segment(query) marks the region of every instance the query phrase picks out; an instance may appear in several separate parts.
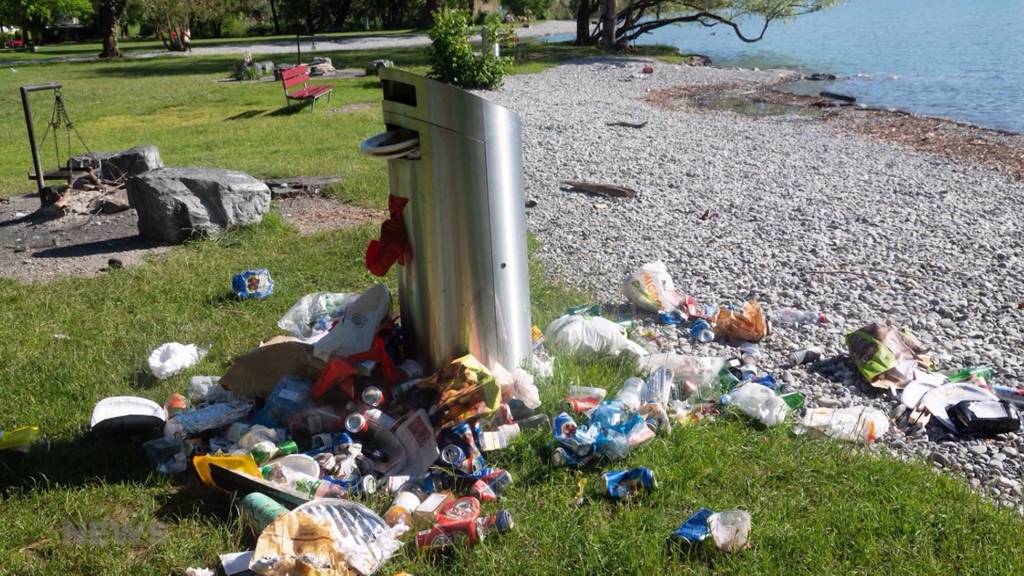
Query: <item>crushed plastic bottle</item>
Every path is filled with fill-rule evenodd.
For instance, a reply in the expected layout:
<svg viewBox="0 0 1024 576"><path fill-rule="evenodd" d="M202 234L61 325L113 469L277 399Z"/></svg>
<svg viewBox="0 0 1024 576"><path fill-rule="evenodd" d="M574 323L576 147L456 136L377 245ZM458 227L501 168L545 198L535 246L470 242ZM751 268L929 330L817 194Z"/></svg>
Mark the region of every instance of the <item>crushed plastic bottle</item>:
<svg viewBox="0 0 1024 576"><path fill-rule="evenodd" d="M616 396L616 400L620 402L627 411L634 412L638 411L641 405L641 397L644 386L644 381L636 377L630 377L624 383Z"/></svg>
<svg viewBox="0 0 1024 576"><path fill-rule="evenodd" d="M889 420L887 415L881 411L872 407L862 406L838 409L826 408L808 409L801 421L802 427L819 431L831 438L855 442L871 443L885 435L889 428Z"/></svg>
<svg viewBox="0 0 1024 576"><path fill-rule="evenodd" d="M808 324L822 324L827 323L827 318L822 313L787 307L779 310L771 315L771 321L777 325L790 326L796 326Z"/></svg>

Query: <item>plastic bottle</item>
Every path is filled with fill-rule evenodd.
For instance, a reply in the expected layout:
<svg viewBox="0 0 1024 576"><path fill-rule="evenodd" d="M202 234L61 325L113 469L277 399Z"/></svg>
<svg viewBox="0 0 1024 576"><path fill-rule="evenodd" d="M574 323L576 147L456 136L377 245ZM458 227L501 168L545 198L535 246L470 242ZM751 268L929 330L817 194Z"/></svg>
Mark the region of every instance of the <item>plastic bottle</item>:
<svg viewBox="0 0 1024 576"><path fill-rule="evenodd" d="M168 398L164 406L168 420L186 411L188 407L188 402L182 394L178 393L173 393Z"/></svg>
<svg viewBox="0 0 1024 576"><path fill-rule="evenodd" d="M629 411L634 412L639 410L641 403L641 396L644 386L644 381L636 377L631 377L626 380L616 396L617 400L622 403L623 407Z"/></svg>
<svg viewBox="0 0 1024 576"><path fill-rule="evenodd" d="M415 510L420 504L421 500L414 492L402 491L397 494L388 510L384 513L383 518L390 526L394 526L400 523L405 525L411 527L413 522L413 514Z"/></svg>
<svg viewBox="0 0 1024 576"><path fill-rule="evenodd" d="M190 379L186 392L188 398L193 404L198 403L205 402L207 396L210 390L217 382L219 378L211 376L193 376Z"/></svg>
<svg viewBox="0 0 1024 576"><path fill-rule="evenodd" d="M641 404L658 404L663 406L667 404L671 397L673 385L674 374L671 369L664 367L658 367L652 371L644 383L641 395Z"/></svg>
<svg viewBox="0 0 1024 576"><path fill-rule="evenodd" d="M778 325L797 326L804 324L826 323L827 319L823 314L807 310L800 310L795 308L787 307L779 310L771 316L771 320Z"/></svg>
<svg viewBox="0 0 1024 576"><path fill-rule="evenodd" d="M983 379L987 382L993 379L994 372L992 368L988 366L983 365L970 368L965 368L949 374L946 379L952 383L966 382L974 378L978 378Z"/></svg>

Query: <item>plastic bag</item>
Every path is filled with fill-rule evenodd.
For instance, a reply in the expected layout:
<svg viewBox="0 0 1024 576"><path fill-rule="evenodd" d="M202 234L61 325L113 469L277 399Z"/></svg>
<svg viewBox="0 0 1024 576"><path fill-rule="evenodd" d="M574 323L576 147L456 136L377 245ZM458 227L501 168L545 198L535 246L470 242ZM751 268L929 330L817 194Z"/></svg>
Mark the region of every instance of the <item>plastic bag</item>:
<svg viewBox="0 0 1024 576"><path fill-rule="evenodd" d="M365 576L369 576L378 570L403 544L397 537L409 529L401 522L393 528L371 510L355 502L337 499L322 499L309 502L275 520L261 533L249 568L260 575L313 574L346 576L351 573L348 567Z"/></svg>
<svg viewBox="0 0 1024 576"><path fill-rule="evenodd" d="M649 353L642 347L628 338L620 325L600 317L588 317L573 315L565 315L551 322L545 331L545 340L553 348L569 354L595 354L615 356L625 351L637 356L644 356Z"/></svg>
<svg viewBox="0 0 1024 576"><path fill-rule="evenodd" d="M645 264L639 269L627 277L622 283L621 290L624 296L637 307L650 312L669 311L678 308L682 298L675 290L674 283L663 262L659 260Z"/></svg>
<svg viewBox="0 0 1024 576"><path fill-rule="evenodd" d="M158 347L149 355L148 364L151 371L158 379L166 379L198 363L208 352L209 348L200 348L191 343L187 345L176 342L169 342Z"/></svg>
<svg viewBox="0 0 1024 576"><path fill-rule="evenodd" d="M347 307L357 299L360 295L352 293L340 293L318 292L305 295L286 312L277 323L278 327L289 332L296 337L307 340L317 337L321 337L331 329L333 321L342 316Z"/></svg>
<svg viewBox="0 0 1024 576"><path fill-rule="evenodd" d="M914 372L920 362L927 369L925 360L920 356L928 350L909 331L897 329L893 327L873 323L846 335L845 340L851 359L864 378L876 388L900 389L913 379Z"/></svg>
<svg viewBox="0 0 1024 576"><path fill-rule="evenodd" d="M871 407L862 406L838 409L826 408L808 409L801 421L801 425L806 428L816 430L831 438L856 442L863 442L869 444L885 435L889 428L889 420L886 414L879 410Z"/></svg>
<svg viewBox="0 0 1024 576"><path fill-rule="evenodd" d="M724 552L734 553L749 547L748 539L751 526L751 514L742 510L730 510L711 515L708 519L708 527L717 547Z"/></svg>
<svg viewBox="0 0 1024 576"><path fill-rule="evenodd" d="M758 302L751 300L744 304L743 308L738 311L725 308L720 308L714 317L714 334L722 337L752 342L758 342L768 334L768 324L762 308Z"/></svg>
<svg viewBox="0 0 1024 576"><path fill-rule="evenodd" d="M369 288L347 307L342 318L330 331L314 345L314 355L325 361L331 356L347 357L370 350L381 323L388 318L391 304L391 296L387 286L379 284Z"/></svg>
<svg viewBox="0 0 1024 576"><path fill-rule="evenodd" d="M541 405L538 387L534 383L533 376L519 367L514 372L510 372L499 363L495 363L491 371L501 390L503 403L518 398L528 409L535 410Z"/></svg>
<svg viewBox="0 0 1024 576"><path fill-rule="evenodd" d="M757 383L749 382L739 387L729 395L729 403L745 414L760 421L767 426L773 426L783 423L790 409L785 401L768 388Z"/></svg>
<svg viewBox="0 0 1024 576"><path fill-rule="evenodd" d="M0 450L15 450L23 452L28 452L32 444L38 439L40 430L38 426L24 426L5 431L0 429Z"/></svg>

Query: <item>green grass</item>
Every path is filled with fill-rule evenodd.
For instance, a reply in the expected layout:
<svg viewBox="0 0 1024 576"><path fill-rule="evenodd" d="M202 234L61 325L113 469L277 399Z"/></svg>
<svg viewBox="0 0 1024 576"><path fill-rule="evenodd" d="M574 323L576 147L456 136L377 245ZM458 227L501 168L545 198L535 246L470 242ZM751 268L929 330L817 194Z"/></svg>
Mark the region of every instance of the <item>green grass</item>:
<svg viewBox="0 0 1024 576"><path fill-rule="evenodd" d="M98 41L84 41L39 45L36 52L8 49L0 51L0 62L30 62L36 60L47 60L63 57L94 57L102 51L102 44ZM192 47L208 47L238 45L246 45L259 42L294 42L296 35L278 35L237 38L197 38L192 40ZM395 30L359 31L320 33L316 35L316 40L356 39L365 37L397 36L417 33L411 29ZM134 39L119 41L118 45L122 53L129 55L133 52L166 50L164 46L158 39ZM302 37L303 43L308 42L309 36L303 33Z"/></svg>
<svg viewBox="0 0 1024 576"><path fill-rule="evenodd" d="M94 439L85 432L92 404L107 395L132 394L162 402L170 392L183 389L192 374L222 373L234 358L276 332L275 321L300 295L313 290L361 290L374 281L361 267L361 250L374 231L372 227L300 237L271 216L264 224L176 250L162 261L92 279L67 279L41 287L0 281L1 425L39 424L51 445L26 456L0 455L3 519L0 523L0 574L177 574L187 565L214 565L217 553L248 548L254 543L237 521L230 498L198 486L190 474L172 480L152 474L138 447L127 441ZM421 556L409 545L382 573L405 569L415 574L570 573L884 574L1019 573L1024 563L1021 518L981 501L959 480L937 474L923 466L865 454L836 443L792 436L786 428L765 430L742 419L729 417L683 429L641 447L617 466L650 466L659 476L659 490L632 504L615 504L600 498L600 469L576 472L547 467L547 435L527 437L507 451L488 456L492 464L508 468L516 480L504 500L517 519L517 530L446 559ZM693 509L702 506L718 509L740 507L754 513L753 549L732 557L717 553L710 544L689 555L670 555L664 539ZM620 362L561 362L553 380L540 382L548 411L571 385L575 382L614 389L631 371ZM212 351L196 368L159 383L143 376L145 357L154 346L169 340L212 344ZM265 302L239 302L227 296L230 273L251 266L269 266L275 277L278 292ZM100 522L149 530L158 524L164 537L82 545L66 540L68 523L96 526ZM542 324L584 297L548 282L535 264L532 285L535 321ZM579 478L587 479L585 505L572 504ZM369 503L386 507L382 497Z"/></svg>
<svg viewBox="0 0 1024 576"><path fill-rule="evenodd" d="M306 105L287 110L279 82L224 82L238 57L229 55L92 63L70 63L0 69L0 132L9 136L0 140L0 198L35 190L28 178L31 162L17 85L61 81L68 112L91 150L120 150L142 144L156 144L166 165L187 166L214 166L245 171L259 177L307 175L342 175L345 179L333 192L351 201L383 207L386 178L377 161L359 156L358 142L382 130L379 83L372 77L314 80L313 84L328 83L336 87L329 105L322 99L312 114ZM560 44L524 43L516 53L516 73L536 72L565 59L597 52ZM428 68L424 49L328 52L336 68L359 67L376 58L387 57L398 65L425 73ZM38 138L42 138L53 104L49 92L32 95L34 122ZM58 164L51 137L39 150L45 170ZM364 102L372 106L354 111L326 111ZM84 151L78 142L72 142L76 154ZM279 61L289 61L281 55L271 55Z"/></svg>
<svg viewBox="0 0 1024 576"><path fill-rule="evenodd" d="M311 290L360 291L375 281L362 267L362 252L376 226L301 237L271 214L261 224L175 249L164 258L95 278L71 278L37 286L0 279L0 428L37 423L50 442L25 455L0 453L0 575L67 574L181 574L186 566L215 566L218 553L251 548L254 540L239 524L229 497L201 487L190 473L169 479L153 474L138 446L125 439L95 439L86 433L92 405L106 395L137 394L162 403L171 392L183 390L192 374L221 374L236 357L277 332L275 322L296 299ZM660 489L633 503L615 504L600 497L600 468L578 472L547 467L548 436L524 437L507 450L489 455L491 464L508 468L515 479L502 504L513 512L518 528L477 547L438 557L420 555L408 544L379 574L554 574L1019 574L1024 572L1024 524L1015 513L997 509L970 492L963 481L935 473L924 464L900 462L841 444L792 435L787 428L766 430L739 417L684 427L644 445L615 467L650 466L658 476ZM354 155L359 139L380 129L379 112L329 115L322 112L225 120L246 110L278 107L278 86L215 84L232 59L207 59L41 66L19 70L16 82L62 79L81 130L101 148L115 149L146 141L159 144L170 164L197 164L246 169L263 176L343 172L350 180L338 194L382 206L385 186L382 166ZM733 556L718 553L710 543L688 554L670 553L665 544L667 535L697 507L744 508L753 514L752 549ZM547 411L576 383L614 388L632 371L621 362L560 360L555 377L540 382ZM145 359L154 347L168 340L212 345L211 353L197 366L162 383L146 376ZM548 280L537 262L530 264L534 323L542 325L587 297ZM277 293L266 301L238 302L229 295L230 274L256 266L271 268ZM0 143L0 191L6 196L26 189L10 172L23 171L28 159L21 143ZM367 80L341 81L333 105L380 98ZM554 45L532 52L518 70L534 70L580 52ZM6 132L20 134L18 107L7 89L0 122ZM421 53L396 52L388 56L406 66L424 66ZM84 544L75 540L74 524L99 529ZM573 505L579 479L587 480L584 505ZM381 511L387 504L383 494L367 502ZM337 55L360 64L369 54Z"/></svg>

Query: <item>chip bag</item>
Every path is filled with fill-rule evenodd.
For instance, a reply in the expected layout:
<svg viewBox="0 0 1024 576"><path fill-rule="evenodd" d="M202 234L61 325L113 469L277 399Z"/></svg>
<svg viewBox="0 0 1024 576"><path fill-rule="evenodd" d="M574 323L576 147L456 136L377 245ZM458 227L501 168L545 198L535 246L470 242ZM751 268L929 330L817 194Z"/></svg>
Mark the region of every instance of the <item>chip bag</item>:
<svg viewBox="0 0 1024 576"><path fill-rule="evenodd" d="M901 389L912 379L914 370L919 366L928 369L930 363L924 355L928 350L911 332L873 323L846 335L845 339L851 359L863 377L874 387L885 389Z"/></svg>

